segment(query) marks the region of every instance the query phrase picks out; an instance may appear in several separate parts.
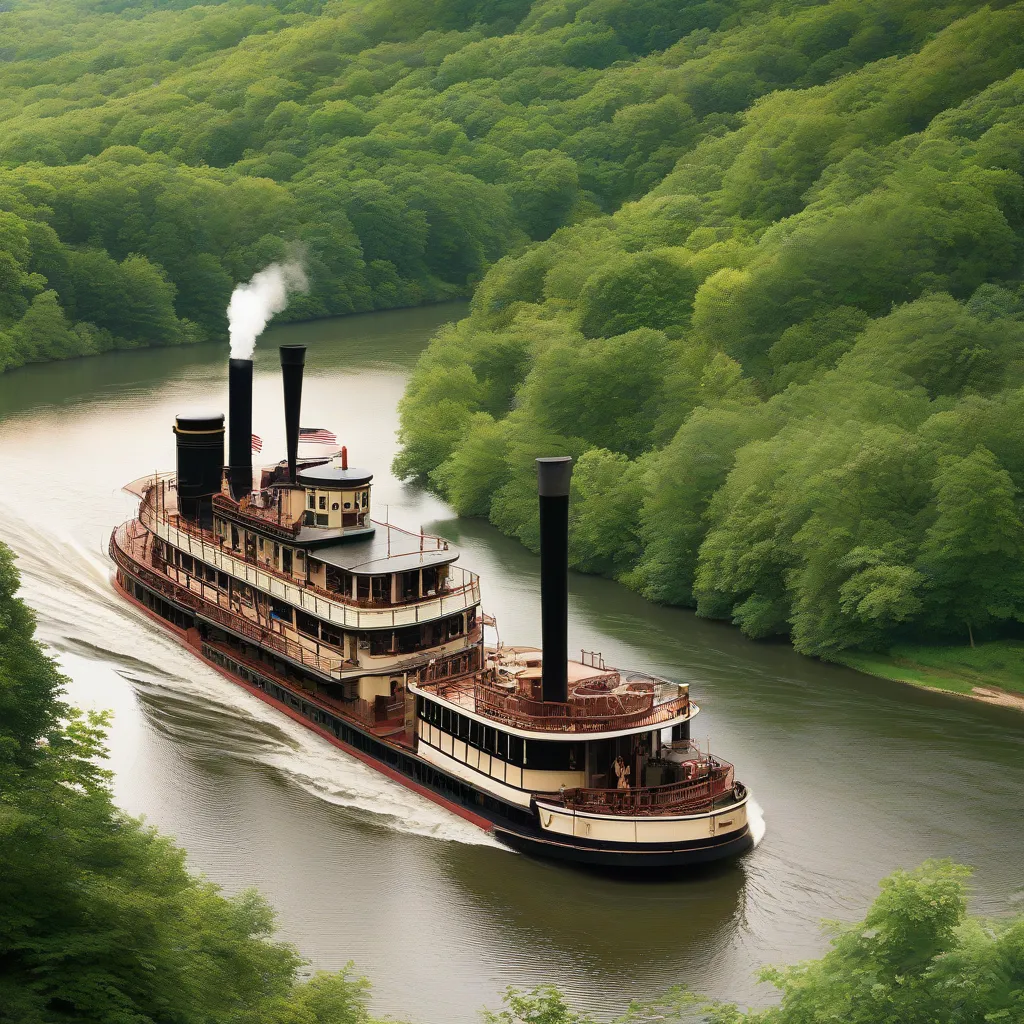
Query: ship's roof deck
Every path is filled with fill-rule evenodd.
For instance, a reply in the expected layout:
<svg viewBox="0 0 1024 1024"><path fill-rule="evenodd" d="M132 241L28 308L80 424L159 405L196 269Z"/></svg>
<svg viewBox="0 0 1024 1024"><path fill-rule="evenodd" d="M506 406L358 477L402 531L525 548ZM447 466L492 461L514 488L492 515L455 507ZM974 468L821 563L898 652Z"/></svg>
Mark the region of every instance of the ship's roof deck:
<svg viewBox="0 0 1024 1024"><path fill-rule="evenodd" d="M443 538L409 531L396 525L370 518L371 528L354 531L352 536L329 543L322 542L325 531L314 527L302 527L292 533L288 542L300 547L311 544L310 558L357 575L391 574L454 563L460 558L460 551ZM200 529L180 520L174 473L141 477L124 486L123 490L151 503L162 518L174 521L177 526L205 536L215 544L220 540L212 531ZM254 529L260 529L259 515L274 515L274 508L263 508L254 501L243 511L238 511L238 519L253 520ZM234 511L237 507L227 494L217 495L220 511L229 504ZM276 520L268 517L267 526L279 525ZM261 492L253 492L253 499L257 499Z"/></svg>
<svg viewBox="0 0 1024 1024"><path fill-rule="evenodd" d="M458 558L459 552L442 539L409 532L389 524L372 520L377 529L373 534L342 541L326 546L318 547L310 553L310 557L343 570L363 575L383 573L394 573L453 562Z"/></svg>
<svg viewBox="0 0 1024 1024"><path fill-rule="evenodd" d="M431 681L427 678L413 684L416 690L517 734L541 734L548 738L568 740L582 734L622 735L672 725L697 713L698 708L689 701L688 685L669 682L643 673L625 672L606 667L602 662L568 661L568 701L562 702L540 700L541 652L533 647L488 649L485 671L460 678Z"/></svg>

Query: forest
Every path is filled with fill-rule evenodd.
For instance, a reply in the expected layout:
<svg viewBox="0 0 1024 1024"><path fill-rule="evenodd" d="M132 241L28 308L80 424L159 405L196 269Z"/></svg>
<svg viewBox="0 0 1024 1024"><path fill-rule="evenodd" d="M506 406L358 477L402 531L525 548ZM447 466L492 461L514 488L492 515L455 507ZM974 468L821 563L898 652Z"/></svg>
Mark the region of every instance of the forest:
<svg viewBox="0 0 1024 1024"><path fill-rule="evenodd" d="M800 651L826 658L901 644L1010 636L1024 609L1024 530L1018 498L1024 459L1013 428L1022 415L1024 173L1024 3L851 0L312 0L200 3L183 0L21 0L3 5L0 79L0 368L136 345L223 339L230 289L267 263L301 249L313 285L287 312L294 320L473 296L471 316L432 340L404 397L398 474L433 487L463 515L481 516L532 547L537 543L531 460L539 452L575 456L572 564L617 579L648 597L735 622L750 637L789 637Z"/></svg>
<svg viewBox="0 0 1024 1024"><path fill-rule="evenodd" d="M1024 8L840 4L774 5L724 21L715 33L692 33L656 56L666 93L655 104L683 103L693 129L671 169L642 196L623 192L619 208L564 227L492 267L474 293L471 316L433 339L403 399L399 474L426 481L464 515L481 516L533 548L537 542L533 457L540 452L575 457L570 556L578 569L615 578L655 601L694 607L699 615L733 621L751 638L788 637L802 653L840 661L846 652L1014 636L1024 611L1024 523L1021 516L1024 319L1021 262L1024 233ZM708 74L719 84L715 110L704 104Z"/></svg>
<svg viewBox="0 0 1024 1024"><path fill-rule="evenodd" d="M33 614L17 595L19 579L10 550L0 543L0 1023L23 1024L372 1024L369 983L351 965L339 973L309 973L295 949L275 937L273 911L253 890L227 898L211 883L188 872L183 849L114 806L105 756L104 716L85 717L63 703L63 677L36 639ZM960 1024L1020 1020L1024 1005L1019 980L1024 972L1024 916L987 921L968 915L969 870L948 862L930 862L886 878L864 921L837 929L828 952L818 961L764 972L762 979L778 988L782 1002L768 1009L748 1011L677 990L630 1010L615 1024L801 1024L842 1018L850 1024ZM481 1024L591 1024L554 989L508 993L502 1009L482 1011Z"/></svg>

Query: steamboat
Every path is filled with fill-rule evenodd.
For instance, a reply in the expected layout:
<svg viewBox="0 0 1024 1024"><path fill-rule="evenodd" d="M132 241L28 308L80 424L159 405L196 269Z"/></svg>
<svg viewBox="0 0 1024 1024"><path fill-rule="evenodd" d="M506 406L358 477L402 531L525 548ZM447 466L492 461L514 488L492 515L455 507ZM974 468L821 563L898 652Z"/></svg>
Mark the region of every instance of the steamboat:
<svg viewBox="0 0 1024 1024"><path fill-rule="evenodd" d="M254 471L252 460L252 361L232 358L229 364L229 451L225 466L225 421L222 413L194 413L175 417L176 472L140 479L125 488L140 499L138 514L114 530L109 543L117 590L228 678L371 766L529 854L607 868L675 868L734 857L751 847L747 792L728 763L691 741L691 723L698 710L687 685L609 667L596 652L569 660L567 644L569 458L537 459L541 544L542 650L486 642L478 576L456 565L459 552L447 542L372 518L372 473L349 465L346 447L312 458L298 455L304 346L281 347L287 458Z"/></svg>

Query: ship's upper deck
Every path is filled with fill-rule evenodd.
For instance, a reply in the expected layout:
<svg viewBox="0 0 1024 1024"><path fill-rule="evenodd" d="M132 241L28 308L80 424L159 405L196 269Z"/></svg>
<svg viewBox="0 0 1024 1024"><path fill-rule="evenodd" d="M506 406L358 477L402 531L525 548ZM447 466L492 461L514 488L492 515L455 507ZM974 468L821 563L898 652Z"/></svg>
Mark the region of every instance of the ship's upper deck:
<svg viewBox="0 0 1024 1024"><path fill-rule="evenodd" d="M598 733L607 738L676 725L694 716L700 709L690 701L688 684L679 684L642 673L620 671L607 667L599 656L581 652L581 660L568 662L568 700L564 702L543 701L541 694L542 655L539 649L527 647L488 648L484 671L459 678L432 680L427 669L410 688L430 699L516 735L568 740Z"/></svg>
<svg viewBox="0 0 1024 1024"><path fill-rule="evenodd" d="M235 519L221 521L218 533L218 510L215 504L213 529L189 520L179 513L174 474L135 480L124 489L141 498L140 519L144 527L171 545L246 583L340 625L373 628L397 627L425 622L477 606L480 599L478 575L453 565L460 553L444 539L407 531L388 523L372 522L375 531L305 549L298 533L285 539Z"/></svg>

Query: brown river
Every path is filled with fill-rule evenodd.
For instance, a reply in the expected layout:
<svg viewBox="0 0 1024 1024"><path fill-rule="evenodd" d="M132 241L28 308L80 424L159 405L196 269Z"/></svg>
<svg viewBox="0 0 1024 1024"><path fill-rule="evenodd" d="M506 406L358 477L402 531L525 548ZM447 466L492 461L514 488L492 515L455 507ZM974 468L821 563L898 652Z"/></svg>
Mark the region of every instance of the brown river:
<svg viewBox="0 0 1024 1024"><path fill-rule="evenodd" d="M133 510L122 484L174 462L172 416L193 405L226 409L226 347L138 351L27 368L0 376L0 537L18 553L25 597L38 614L40 636L60 659L75 704L113 710L110 745L118 804L176 838L194 867L230 892L257 886L278 911L280 930L317 968L336 969L350 960L373 981L373 1010L423 1024L475 1021L482 1006L496 1007L506 986L560 985L582 1009L609 1018L634 999L682 984L715 997L760 1005L773 997L753 976L759 966L817 956L827 945L819 921L860 917L883 875L931 857L951 857L976 867L974 911L995 914L1014 908L1023 875L1020 853L1024 804L1024 714L873 679L802 658L785 646L748 642L732 627L652 605L610 581L571 575L570 648L602 651L607 662L689 681L702 711L693 733L735 764L763 813L764 837L754 851L732 866L673 881L625 882L541 863L502 849L468 824L356 762L198 662L139 613L114 597L105 547L110 530ZM465 312L461 304L273 328L257 346L254 427L270 460L284 453L284 429L276 344L308 344L303 423L335 430L354 463L375 470L375 511L404 526L438 533L460 545L463 565L482 574L484 603L506 642L539 642L538 559L482 522L457 520L439 499L391 477L398 403L412 366L434 329Z"/></svg>

